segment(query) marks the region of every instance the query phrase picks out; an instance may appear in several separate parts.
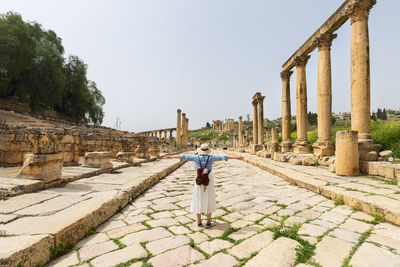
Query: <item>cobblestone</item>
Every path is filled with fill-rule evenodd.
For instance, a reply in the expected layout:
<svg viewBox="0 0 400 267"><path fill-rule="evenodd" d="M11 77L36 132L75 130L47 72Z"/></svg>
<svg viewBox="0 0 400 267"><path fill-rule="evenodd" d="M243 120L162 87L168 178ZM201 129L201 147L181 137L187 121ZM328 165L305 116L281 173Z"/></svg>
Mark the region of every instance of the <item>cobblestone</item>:
<svg viewBox="0 0 400 267"><path fill-rule="evenodd" d="M131 257L141 261L137 265L148 262L155 266L242 266L293 266L296 259L296 248L303 249L299 242L284 236L273 236L277 226L296 229L294 223L299 223L297 237L316 245L315 256L296 266L341 266L347 257L352 266L378 266L369 264L379 262L380 266L396 266L400 253L397 249L400 245L400 227L386 223L372 224L374 217L345 205L335 206L334 201L302 188L290 184L286 181L265 171L241 161L231 160L227 162L216 163L213 168L215 180L218 210L213 214L213 228L197 227L196 215L187 213L193 189L193 167L190 163L184 165L148 190L132 202L121 212L121 216L115 216L96 229L96 234L88 237L79 242L68 255L72 264L85 265L90 258L92 265L106 263L106 258L113 259L112 255L126 255L123 251L132 246L139 246L152 254L144 254L140 248L140 255ZM358 248L356 245L360 240L361 235L369 235ZM114 232L112 241L106 236ZM78 252L81 257L75 258ZM354 254L349 253L354 248ZM125 262L131 260L126 257Z"/></svg>

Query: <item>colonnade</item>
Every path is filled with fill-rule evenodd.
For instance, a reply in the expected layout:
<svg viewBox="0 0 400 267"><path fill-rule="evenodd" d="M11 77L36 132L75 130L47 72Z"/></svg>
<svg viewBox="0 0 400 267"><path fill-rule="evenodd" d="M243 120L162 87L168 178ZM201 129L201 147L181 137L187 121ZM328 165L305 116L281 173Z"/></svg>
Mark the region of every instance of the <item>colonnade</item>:
<svg viewBox="0 0 400 267"><path fill-rule="evenodd" d="M283 152L289 151L292 145L290 139L290 123L291 119L290 100L290 77L292 73L291 68L296 67L296 110L297 138L293 146L294 153L310 153L310 145L307 139L307 95L306 68L310 53L318 46L318 141L313 145L316 156L330 155L334 153L331 137L332 95L331 60L330 54L332 42L337 36L334 32L349 19L351 27L351 56L350 61L351 97L351 126L352 130L358 131L360 155L367 153L372 150L379 151L380 145L374 144L370 134L370 77L368 21L369 11L376 2L375 0L347 0L294 54L282 67L281 77L282 81L282 142L281 147Z"/></svg>
<svg viewBox="0 0 400 267"><path fill-rule="evenodd" d="M154 130L144 132L136 133L137 134L142 134L152 138L156 140L163 140L166 142L172 142L174 138L173 136L173 132L176 131L176 128L170 128L166 129ZM168 138L168 134L169 132L169 136Z"/></svg>

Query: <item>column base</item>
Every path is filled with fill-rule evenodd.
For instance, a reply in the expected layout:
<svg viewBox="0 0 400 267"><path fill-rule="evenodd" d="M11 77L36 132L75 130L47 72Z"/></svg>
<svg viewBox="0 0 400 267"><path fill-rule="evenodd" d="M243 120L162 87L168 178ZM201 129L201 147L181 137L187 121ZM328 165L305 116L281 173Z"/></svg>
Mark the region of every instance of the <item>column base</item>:
<svg viewBox="0 0 400 267"><path fill-rule="evenodd" d="M279 152L279 143L277 142L269 142L267 145L267 151L270 152L271 156L271 158L273 158L275 153L275 152Z"/></svg>
<svg viewBox="0 0 400 267"><path fill-rule="evenodd" d="M252 144L254 145L250 145L250 153L255 155L257 151L263 150L262 149L262 145L256 145Z"/></svg>
<svg viewBox="0 0 400 267"><path fill-rule="evenodd" d="M131 163L133 163L135 154L135 152L118 152L116 156L117 157L117 161Z"/></svg>
<svg viewBox="0 0 400 267"><path fill-rule="evenodd" d="M18 177L27 179L38 180L42 180L45 184L61 178L62 174L63 160L63 156L61 152L57 154L45 154L41 155L31 154L25 154L24 158L24 162L22 168Z"/></svg>
<svg viewBox="0 0 400 267"><path fill-rule="evenodd" d="M292 151L293 147L292 148L292 143L289 141L283 141L280 145L281 149L281 153L284 153Z"/></svg>
<svg viewBox="0 0 400 267"><path fill-rule="evenodd" d="M334 152L333 142L331 141L316 141L313 145L314 151L314 155L318 157L320 157L334 155L335 150Z"/></svg>
<svg viewBox="0 0 400 267"><path fill-rule="evenodd" d="M358 142L358 148L359 152L360 160L368 160L368 158L367 154L370 152L375 151L375 152L379 153L380 150L382 146L379 144L373 143L375 142L371 139L360 139L359 137Z"/></svg>
<svg viewBox="0 0 400 267"><path fill-rule="evenodd" d="M143 159L150 159L150 156L148 154L148 147L144 145L138 145L135 151L135 157Z"/></svg>
<svg viewBox="0 0 400 267"><path fill-rule="evenodd" d="M311 151L311 146L308 141L296 141L293 146L293 150L294 154L309 154Z"/></svg>

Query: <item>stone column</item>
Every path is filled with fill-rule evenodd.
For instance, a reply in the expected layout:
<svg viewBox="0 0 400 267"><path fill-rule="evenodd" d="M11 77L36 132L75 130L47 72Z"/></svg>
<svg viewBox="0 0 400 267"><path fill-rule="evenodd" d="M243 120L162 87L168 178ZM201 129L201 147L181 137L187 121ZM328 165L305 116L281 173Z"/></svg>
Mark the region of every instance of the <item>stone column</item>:
<svg viewBox="0 0 400 267"><path fill-rule="evenodd" d="M159 141L162 141L162 131L160 130L158 131L159 135Z"/></svg>
<svg viewBox="0 0 400 267"><path fill-rule="evenodd" d="M258 114L258 101L255 94L255 96L253 96L253 102L252 100L253 108L253 144L257 144L258 142Z"/></svg>
<svg viewBox="0 0 400 267"><path fill-rule="evenodd" d="M242 116L239 116L238 129L238 130L239 146L243 145L243 125Z"/></svg>
<svg viewBox="0 0 400 267"><path fill-rule="evenodd" d="M335 170L337 175L351 176L355 176L359 174L359 159L358 144L358 140L357 131L338 131L336 134L336 151Z"/></svg>
<svg viewBox="0 0 400 267"><path fill-rule="evenodd" d="M267 129L265 133L265 142L267 143L270 139L270 133L268 129Z"/></svg>
<svg viewBox="0 0 400 267"><path fill-rule="evenodd" d="M301 154L310 153L310 146L307 137L307 98L306 75L306 65L308 60L311 56L305 55L296 58L296 101L297 135L297 139L294 145L294 153Z"/></svg>
<svg viewBox="0 0 400 267"><path fill-rule="evenodd" d="M370 71L369 48L369 42L368 23L369 11L376 1L367 0L363 0L357 2L350 16L351 34L351 64L350 68L351 76L351 126L352 130L358 131L359 153L360 151L361 160L365 154L371 151L376 151L378 152L381 146L373 143L370 133Z"/></svg>
<svg viewBox="0 0 400 267"><path fill-rule="evenodd" d="M170 133L169 138L172 143L173 137L173 130L169 130Z"/></svg>
<svg viewBox="0 0 400 267"><path fill-rule="evenodd" d="M264 116L263 107L263 103L265 96L263 96L259 95L258 100L258 136L257 141L258 139L258 144L262 145L263 144L264 136Z"/></svg>
<svg viewBox="0 0 400 267"><path fill-rule="evenodd" d="M270 152L272 160L274 158L274 154L279 151L279 128L275 127L273 128L271 128L271 142L267 145L269 145L269 151L267 152Z"/></svg>
<svg viewBox="0 0 400 267"><path fill-rule="evenodd" d="M186 118L185 127L185 145L188 145L189 144L188 139L188 126L189 120L190 119Z"/></svg>
<svg viewBox="0 0 400 267"><path fill-rule="evenodd" d="M181 145L186 146L187 144L186 135L187 137L187 127L186 123L187 123L186 113L182 113L182 128L181 141Z"/></svg>
<svg viewBox="0 0 400 267"><path fill-rule="evenodd" d="M318 42L318 140L313 144L314 150L314 154L319 157L330 155L334 154L333 144L331 137L331 128L332 106L331 72L331 58L330 53L332 40L338 36L335 34L324 34L319 37Z"/></svg>
<svg viewBox="0 0 400 267"><path fill-rule="evenodd" d="M291 131L290 132L291 118L291 112L290 89L290 76L292 75L293 71L282 71L281 73L282 85L282 138L281 151L284 152L288 152L290 151L292 146L290 137Z"/></svg>
<svg viewBox="0 0 400 267"><path fill-rule="evenodd" d="M178 147L181 146L181 129L182 125L181 124L181 111L179 108L177 111L177 119L176 136L176 144Z"/></svg>

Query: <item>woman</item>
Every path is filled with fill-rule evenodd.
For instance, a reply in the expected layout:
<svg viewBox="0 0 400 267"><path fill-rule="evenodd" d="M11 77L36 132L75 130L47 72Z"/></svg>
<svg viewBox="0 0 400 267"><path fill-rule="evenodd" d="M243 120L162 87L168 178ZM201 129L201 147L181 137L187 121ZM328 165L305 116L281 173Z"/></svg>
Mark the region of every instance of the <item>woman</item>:
<svg viewBox="0 0 400 267"><path fill-rule="evenodd" d="M223 156L217 155L211 155L211 150L207 144L203 144L197 149L198 155L165 156L165 158L176 158L181 160L190 161L195 161L196 169L203 168L207 168L209 175L209 184L206 186L202 185L198 185L194 182L193 198L191 204L190 212L197 214L197 223L199 227L202 226L201 217L201 213L207 214L207 227L211 227L211 216L212 212L216 210L216 204L214 184L214 178L212 172L212 166L213 162L231 159L238 159L242 161L243 157L235 157L224 155Z"/></svg>

